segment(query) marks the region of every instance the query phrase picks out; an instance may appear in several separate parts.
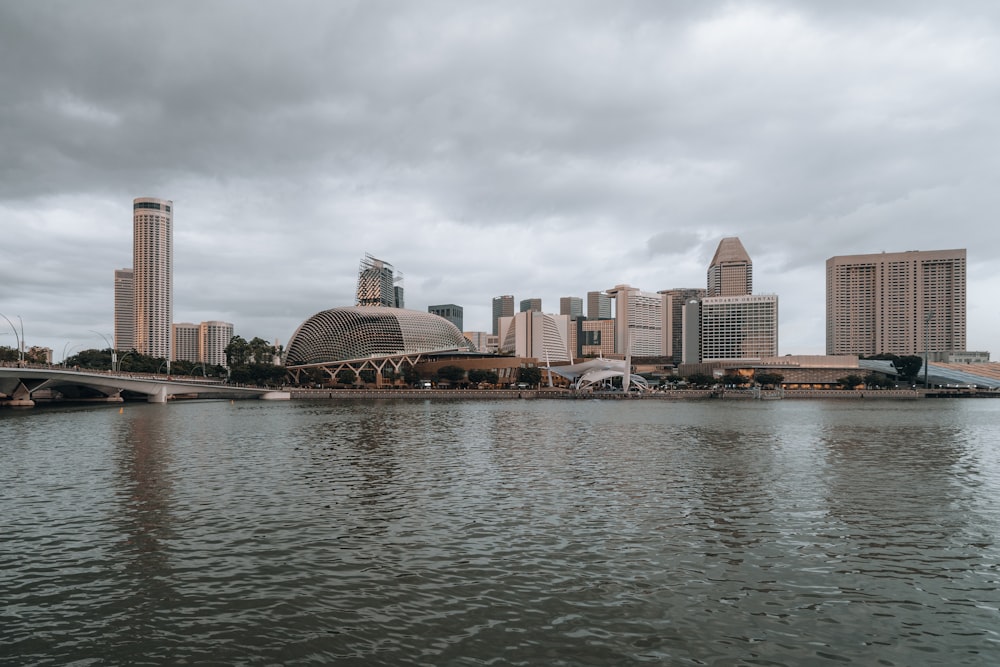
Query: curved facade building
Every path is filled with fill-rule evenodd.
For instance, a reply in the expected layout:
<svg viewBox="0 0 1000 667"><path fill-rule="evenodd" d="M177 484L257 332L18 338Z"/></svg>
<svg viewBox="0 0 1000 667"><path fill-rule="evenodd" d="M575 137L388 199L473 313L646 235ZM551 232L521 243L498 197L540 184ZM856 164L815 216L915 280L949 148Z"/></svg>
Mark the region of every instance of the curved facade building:
<svg viewBox="0 0 1000 667"><path fill-rule="evenodd" d="M317 364L404 354L453 350L472 351L472 346L454 324L434 314L397 308L359 306L334 308L315 314L300 325L288 343L285 366Z"/></svg>

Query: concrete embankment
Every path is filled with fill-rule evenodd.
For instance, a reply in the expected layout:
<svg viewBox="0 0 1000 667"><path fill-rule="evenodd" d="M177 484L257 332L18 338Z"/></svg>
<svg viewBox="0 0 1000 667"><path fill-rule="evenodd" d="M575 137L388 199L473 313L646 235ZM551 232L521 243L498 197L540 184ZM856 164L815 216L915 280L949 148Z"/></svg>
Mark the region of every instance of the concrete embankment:
<svg viewBox="0 0 1000 667"><path fill-rule="evenodd" d="M659 391L642 394L614 392L598 392L576 393L555 389L522 390L500 389L290 389L291 399L534 399L538 399L659 400L696 400L717 399L728 400L819 399L872 400L911 400L923 398L922 392L910 390L795 390L754 392L742 390L729 390L725 391L688 389L668 391Z"/></svg>

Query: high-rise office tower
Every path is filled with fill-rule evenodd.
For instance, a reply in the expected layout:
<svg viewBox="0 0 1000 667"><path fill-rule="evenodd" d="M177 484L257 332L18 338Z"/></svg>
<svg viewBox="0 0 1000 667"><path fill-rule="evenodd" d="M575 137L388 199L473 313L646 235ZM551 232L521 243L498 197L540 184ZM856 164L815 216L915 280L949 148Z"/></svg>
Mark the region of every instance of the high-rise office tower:
<svg viewBox="0 0 1000 667"><path fill-rule="evenodd" d="M706 296L706 290L702 288L679 288L658 291L664 297L663 308L663 335L666 346L665 355L671 358L673 363L678 364L682 362L683 340L684 306L691 300L700 300Z"/></svg>
<svg viewBox="0 0 1000 667"><path fill-rule="evenodd" d="M499 317L512 317L514 314L514 299L513 295L503 295L492 298L492 333L495 337L499 332Z"/></svg>
<svg viewBox="0 0 1000 667"><path fill-rule="evenodd" d="M114 273L114 344L116 350L128 351L134 349L135 331L134 274L133 269L117 269Z"/></svg>
<svg viewBox="0 0 1000 667"><path fill-rule="evenodd" d="M136 198L133 203L134 241L134 311L135 323L134 346L139 353L155 357L169 359L172 351L171 336L173 293L172 275L173 257L172 235L173 207L172 201L158 198Z"/></svg>
<svg viewBox="0 0 1000 667"><path fill-rule="evenodd" d="M392 265L382 260L373 257L366 253L360 264L357 285L356 306L374 306L404 308L403 291L403 286L395 284L402 281L402 274L395 273Z"/></svg>
<svg viewBox="0 0 1000 667"><path fill-rule="evenodd" d="M591 320L609 319L613 319L612 308L612 298L606 293L598 291L592 291L587 293L587 318Z"/></svg>
<svg viewBox="0 0 1000 667"><path fill-rule="evenodd" d="M579 297L560 297L560 314L569 316L572 321L583 317L583 299Z"/></svg>
<svg viewBox="0 0 1000 667"><path fill-rule="evenodd" d="M963 351L966 345L966 249L898 252L830 257L826 263L826 352L830 355L851 354L864 355L881 354L916 355L926 351Z"/></svg>
<svg viewBox="0 0 1000 667"><path fill-rule="evenodd" d="M720 296L740 296L752 294L752 262L738 237L728 237L721 240L708 269L707 296L711 297Z"/></svg>
<svg viewBox="0 0 1000 667"><path fill-rule="evenodd" d="M428 312L439 316L453 323L461 331L463 330L464 320L464 310L461 306L454 304L441 304L428 306Z"/></svg>
<svg viewBox="0 0 1000 667"><path fill-rule="evenodd" d="M531 298L529 299L524 299L520 301L520 312L542 312L542 302L541 298Z"/></svg>

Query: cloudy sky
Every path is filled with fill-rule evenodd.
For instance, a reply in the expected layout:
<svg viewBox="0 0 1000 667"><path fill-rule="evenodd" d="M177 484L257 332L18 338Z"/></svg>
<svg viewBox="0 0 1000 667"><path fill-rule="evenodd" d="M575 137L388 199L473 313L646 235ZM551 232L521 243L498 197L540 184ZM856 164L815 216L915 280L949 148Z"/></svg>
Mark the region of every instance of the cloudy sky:
<svg viewBox="0 0 1000 667"><path fill-rule="evenodd" d="M113 329L113 270L132 265L132 198L150 195L174 200L175 321L229 320L240 335L285 342L304 319L328 307L352 305L358 263L367 251L403 272L407 308L454 302L465 307L465 330L488 330L492 296L541 297L545 312L558 312L558 299L627 283L647 291L704 285L706 267L721 237L738 235L754 261L755 291L780 296L780 353L822 353L825 348L825 259L842 254L959 248L968 249L968 348L1000 354L1000 185L1000 5L992 0L882 0L718 2L700 0L440 2L295 0L280 2L0 1L0 312L24 328L25 341L62 352L103 346ZM15 345L9 326L0 319L0 345Z"/></svg>

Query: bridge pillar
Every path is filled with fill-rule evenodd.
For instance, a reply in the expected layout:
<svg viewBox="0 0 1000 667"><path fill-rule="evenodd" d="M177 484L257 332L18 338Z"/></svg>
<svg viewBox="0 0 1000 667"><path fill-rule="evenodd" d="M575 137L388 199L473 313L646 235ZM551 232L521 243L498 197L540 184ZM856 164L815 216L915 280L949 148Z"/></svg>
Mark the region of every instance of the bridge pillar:
<svg viewBox="0 0 1000 667"><path fill-rule="evenodd" d="M147 396L147 402L152 403L167 403L167 398L166 385L158 385L155 392Z"/></svg>
<svg viewBox="0 0 1000 667"><path fill-rule="evenodd" d="M20 382L11 396L10 400L5 402L4 404L11 407L32 407L36 404L31 398L30 392L22 382Z"/></svg>

